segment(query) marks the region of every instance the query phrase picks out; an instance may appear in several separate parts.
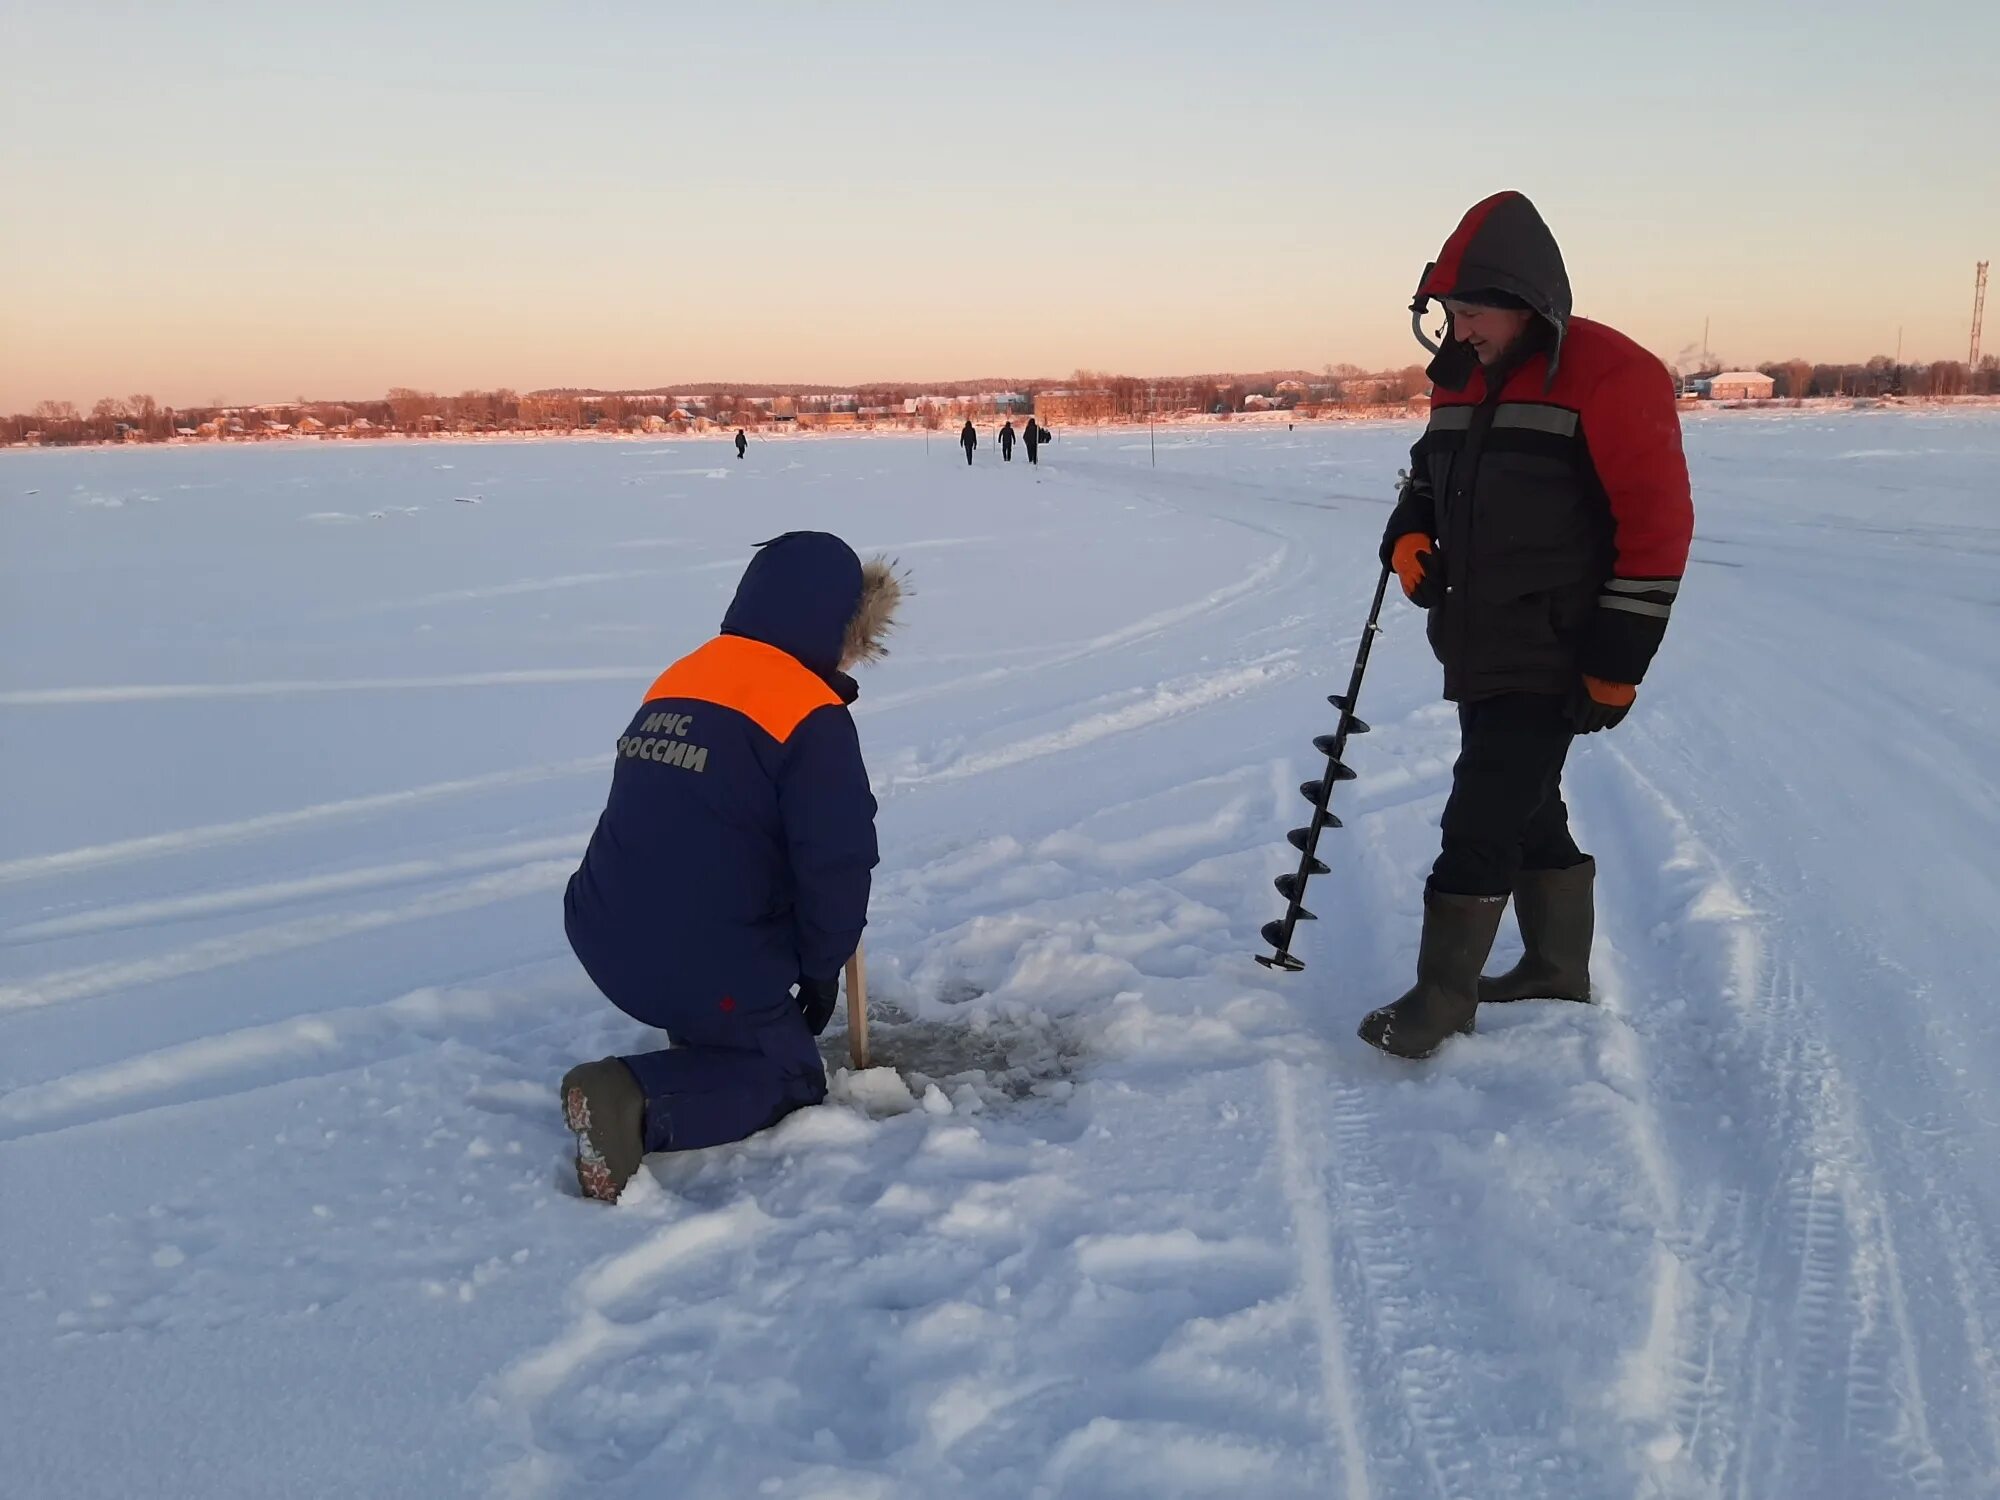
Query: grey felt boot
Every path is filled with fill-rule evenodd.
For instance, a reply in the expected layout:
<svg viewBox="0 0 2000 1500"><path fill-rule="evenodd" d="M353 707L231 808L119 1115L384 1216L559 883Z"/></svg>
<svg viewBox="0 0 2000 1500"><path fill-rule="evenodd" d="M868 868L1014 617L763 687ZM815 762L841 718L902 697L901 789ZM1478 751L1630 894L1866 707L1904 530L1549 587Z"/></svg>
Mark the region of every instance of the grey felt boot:
<svg viewBox="0 0 2000 1500"><path fill-rule="evenodd" d="M1588 860L1564 870L1523 872L1514 885L1514 907L1525 950L1521 960L1503 975L1479 980L1479 1000L1488 1004L1539 998L1590 1002L1589 959L1594 929L1594 860Z"/></svg>
<svg viewBox="0 0 2000 1500"><path fill-rule="evenodd" d="M1428 1057L1452 1034L1472 1032L1477 1007L1479 972L1491 948L1506 903L1505 898L1427 892L1416 985L1395 1003L1372 1012L1360 1024L1359 1035L1371 1045L1397 1056L1414 1059Z"/></svg>

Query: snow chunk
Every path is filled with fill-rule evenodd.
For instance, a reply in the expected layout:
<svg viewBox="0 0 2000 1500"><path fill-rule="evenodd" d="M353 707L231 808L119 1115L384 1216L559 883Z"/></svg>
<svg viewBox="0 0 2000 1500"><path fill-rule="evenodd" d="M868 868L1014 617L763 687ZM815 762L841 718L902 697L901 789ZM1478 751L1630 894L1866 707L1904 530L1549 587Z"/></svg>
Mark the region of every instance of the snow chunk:
<svg viewBox="0 0 2000 1500"><path fill-rule="evenodd" d="M887 1116L905 1113L917 1107L917 1101L901 1076L892 1068L876 1067L858 1072L839 1070L830 1089L830 1096L853 1106L872 1116Z"/></svg>

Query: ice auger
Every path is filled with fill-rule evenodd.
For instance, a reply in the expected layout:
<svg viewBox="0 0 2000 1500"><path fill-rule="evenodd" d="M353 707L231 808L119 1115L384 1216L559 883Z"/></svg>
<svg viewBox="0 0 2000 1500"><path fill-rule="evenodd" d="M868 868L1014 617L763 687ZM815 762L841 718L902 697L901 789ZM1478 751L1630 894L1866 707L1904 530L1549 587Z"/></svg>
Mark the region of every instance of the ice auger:
<svg viewBox="0 0 2000 1500"><path fill-rule="evenodd" d="M1309 823L1288 833L1288 842L1301 853L1297 872L1278 876L1273 884L1288 903L1284 916L1261 927L1262 938L1276 950L1270 955L1257 955L1257 961L1265 967L1295 973L1306 966L1289 951L1297 923L1317 919L1301 903L1309 876L1329 872L1330 867L1316 856L1321 831L1342 826L1341 820L1328 809L1333 790L1339 782L1355 779L1356 774L1342 759L1349 736L1368 733L1370 726L1356 715L1355 707L1375 636L1381 628L1378 622L1391 569L1385 565L1376 585L1366 625L1362 631L1346 693L1330 695L1328 701L1340 711L1335 732L1314 737L1314 748L1327 756L1327 767L1322 777L1302 783L1299 792L1313 806Z"/></svg>

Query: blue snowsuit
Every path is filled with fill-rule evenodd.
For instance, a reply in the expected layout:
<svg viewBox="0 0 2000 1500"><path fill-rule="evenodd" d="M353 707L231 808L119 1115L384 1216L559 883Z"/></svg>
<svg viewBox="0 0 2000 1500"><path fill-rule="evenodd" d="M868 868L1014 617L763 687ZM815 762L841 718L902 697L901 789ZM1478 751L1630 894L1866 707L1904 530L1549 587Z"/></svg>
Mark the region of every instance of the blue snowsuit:
<svg viewBox="0 0 2000 1500"><path fill-rule="evenodd" d="M803 979L834 984L862 934L877 851L874 802L850 712L856 688L840 669L845 640L862 593L862 565L846 543L827 533L799 532L763 544L745 572L718 637L661 674L620 739L609 800L565 897L565 929L577 957L598 988L626 1014L669 1033L670 1049L624 1058L646 1095L646 1150L695 1149L742 1138L825 1096L825 1069L792 988Z"/></svg>

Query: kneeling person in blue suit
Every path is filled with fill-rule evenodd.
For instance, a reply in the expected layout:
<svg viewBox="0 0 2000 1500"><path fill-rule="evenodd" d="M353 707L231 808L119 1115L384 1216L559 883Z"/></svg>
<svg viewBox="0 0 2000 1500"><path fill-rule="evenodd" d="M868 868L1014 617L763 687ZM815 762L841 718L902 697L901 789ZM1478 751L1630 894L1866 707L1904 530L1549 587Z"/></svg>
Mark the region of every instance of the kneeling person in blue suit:
<svg viewBox="0 0 2000 1500"><path fill-rule="evenodd" d="M815 1040L835 1009L840 971L861 940L877 851L872 794L849 707L858 691L847 669L882 655L902 586L886 559L863 563L846 543L831 534L794 531L761 546L741 579L719 636L661 674L620 739L608 803L565 896L565 929L592 982L628 1016L669 1033L667 1050L579 1065L562 1080L564 1119L577 1138L577 1179L586 1196L614 1202L647 1152L698 1149L741 1139L826 1096L826 1080Z"/></svg>

